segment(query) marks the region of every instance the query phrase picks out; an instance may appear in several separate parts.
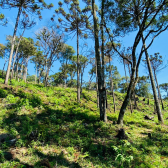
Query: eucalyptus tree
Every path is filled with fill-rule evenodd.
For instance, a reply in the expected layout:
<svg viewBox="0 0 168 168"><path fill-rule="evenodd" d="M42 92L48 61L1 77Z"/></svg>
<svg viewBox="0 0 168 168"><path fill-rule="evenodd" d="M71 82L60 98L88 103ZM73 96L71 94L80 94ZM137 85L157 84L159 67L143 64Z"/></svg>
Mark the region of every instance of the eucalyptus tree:
<svg viewBox="0 0 168 168"><path fill-rule="evenodd" d="M35 72L36 70L35 77L35 83L36 85L37 80L39 85L40 79L40 75L43 68L45 64L44 65L45 60L44 59L43 52L39 50L37 51L36 52L34 56L34 57L31 58L31 62L35 64ZM37 79L38 77L38 81Z"/></svg>
<svg viewBox="0 0 168 168"><path fill-rule="evenodd" d="M87 38L87 34L86 34L88 29L92 29L91 28L89 20L89 17L87 16L87 12L91 10L91 6L88 6L81 10L79 3L79 0L64 0L64 2L68 7L68 9L67 9L69 13L66 13L64 9L62 8L63 4L61 1L58 2L59 8L55 10L56 13L62 15L62 17L59 17L58 20L59 21L62 28L64 28L67 33L76 35L77 39L77 101L80 102L80 71L79 52L79 36L81 36L85 38ZM83 33L84 32L86 33Z"/></svg>
<svg viewBox="0 0 168 168"><path fill-rule="evenodd" d="M12 67L11 78L13 78L14 67L16 58L20 43L24 34L25 30L28 29L32 28L35 24L35 22L34 21L30 21L30 19L27 15L25 16L24 17L21 21L20 24L20 28L23 29L22 33L19 38L17 42L17 44L15 40L16 49L15 53L13 57L13 62Z"/></svg>
<svg viewBox="0 0 168 168"><path fill-rule="evenodd" d="M113 33L119 35L123 34L124 35L129 32L136 31L135 39L132 46L131 61L129 61L131 66L131 77L129 85L126 96L121 108L117 123L119 124L123 124L123 119L125 112L127 106L130 98L134 90L138 80L138 73L139 67L143 53L145 52L147 61L148 57L147 50L152 44L154 40L160 33L164 31L168 28L167 23L168 19L167 15L167 11L168 1L166 0L157 1L153 0L140 0L136 1L132 0L128 1L119 0L119 1L108 0L106 5L107 9L107 18L114 22L115 27ZM159 122L160 120L163 124L163 120L159 104L156 95L154 94L155 101L157 105L156 106L157 113ZM140 51L138 55L136 54L138 45L142 45ZM148 40L149 44L146 46L146 41ZM109 35L112 41L113 41L113 37ZM142 39L142 44L140 43ZM153 88L155 86L152 84Z"/></svg>
<svg viewBox="0 0 168 168"><path fill-rule="evenodd" d="M35 55L36 53L36 46L35 48L33 39L29 38L24 38L21 42L20 46L22 51L23 51L23 57L24 61L23 61L25 66L23 75L23 79L26 83L27 74L28 66L28 64L30 57Z"/></svg>
<svg viewBox="0 0 168 168"><path fill-rule="evenodd" d="M56 60L61 56L64 46L63 37L64 39L63 34L58 34L55 29L54 27L49 28L45 27L44 27L36 33L36 37L39 41L41 47L44 55L45 57L45 86L47 86L48 78L50 70L51 67Z"/></svg>
<svg viewBox="0 0 168 168"><path fill-rule="evenodd" d="M0 2L3 2L3 8L16 8L18 9L17 18L16 16L16 21L14 29L13 36L11 44L11 49L9 59L7 71L5 80L5 84L8 84L9 75L11 66L12 59L13 55L15 39L16 39L16 35L18 27L18 25L22 14L23 15L27 16L30 15L38 15L40 20L41 18L42 20L41 11L45 8L50 9L53 5L54 4L47 5L44 1L38 0L7 0L5 0Z"/></svg>

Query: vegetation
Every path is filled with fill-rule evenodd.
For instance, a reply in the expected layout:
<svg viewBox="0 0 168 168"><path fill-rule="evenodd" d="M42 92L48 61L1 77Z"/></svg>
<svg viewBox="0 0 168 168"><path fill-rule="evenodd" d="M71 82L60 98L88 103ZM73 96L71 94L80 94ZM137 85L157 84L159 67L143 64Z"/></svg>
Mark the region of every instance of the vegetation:
<svg viewBox="0 0 168 168"><path fill-rule="evenodd" d="M158 125L157 117L154 113L154 102L152 98L147 106L147 101L143 101L143 97L139 97L137 104L138 108L132 114L127 110L123 127L126 131L128 138L127 140L119 140L116 136L120 126L116 124L120 106L126 94L115 92L116 102L116 113L110 112L113 108L112 95L108 95L108 101L109 107L107 110L108 123L99 122L99 112L96 103L96 91L89 91L83 90L80 104L76 104L76 89L71 88L53 87L45 87L41 85L33 84L27 84L22 81L18 82L12 79L12 84L9 86L4 85L4 79L1 78L0 99L1 113L0 118L0 140L4 134L10 134L10 137L1 143L0 156L0 166L4 168L11 167L24 167L28 166L41 167L48 163L52 168L56 165L59 167L166 167L168 163L167 137L167 126L162 125ZM154 116L154 120L144 120L145 115ZM164 112L165 123L168 124L167 118L168 114ZM12 144L11 139L16 139L16 142ZM164 101L167 109L168 102ZM13 160L10 159L10 153L12 156Z"/></svg>
<svg viewBox="0 0 168 168"><path fill-rule="evenodd" d="M66 0L52 3L47 5L44 0L5 0L0 2L0 26L8 26L6 18L11 18L5 10L13 10L17 17L12 16L10 23L14 23L12 37L8 31L5 39L0 44L0 59L2 60L0 74L0 167L8 168L25 167L45 168L70 167L114 167L118 168L141 167L167 167L168 161L167 138L168 116L167 112L168 108L167 98L168 94L168 82L160 83L158 72L167 67L167 65L158 51L152 56L149 49L155 40L160 34L168 29L168 0L155 1L151 0L128 1L124 0L104 0L100 2L93 0ZM44 14L49 18L45 26L37 25L35 16L42 20ZM139 76L139 69L144 62L147 71L147 75ZM129 46L122 43L124 37L131 33ZM24 32L34 26L39 29L31 31ZM57 5L53 11L49 12L53 5ZM118 67L113 60L121 62ZM119 74L123 69L124 77ZM74 37L75 43L70 42ZM34 72L30 66L34 65ZM162 99L165 92L166 96ZM89 76L86 75L86 69ZM6 70L7 61L8 65Z"/></svg>

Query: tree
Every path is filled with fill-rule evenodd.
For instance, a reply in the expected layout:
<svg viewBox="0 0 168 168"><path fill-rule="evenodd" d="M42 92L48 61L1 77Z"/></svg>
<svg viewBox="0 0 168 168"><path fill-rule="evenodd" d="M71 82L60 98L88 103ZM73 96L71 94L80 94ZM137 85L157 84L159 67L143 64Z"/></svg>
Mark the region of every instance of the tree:
<svg viewBox="0 0 168 168"><path fill-rule="evenodd" d="M38 77L38 85L40 83L40 79L43 71L44 69L45 63L44 56L42 51L38 50L33 58L31 58L31 62L35 64L35 68L36 72L35 77L35 84L37 80Z"/></svg>
<svg viewBox="0 0 168 168"><path fill-rule="evenodd" d="M139 66L141 61L142 55L152 44L154 40L160 33L164 31L168 28L167 21L167 11L166 13L168 2L164 0L158 2L150 0L151 1L125 1L121 0L117 1L109 0L106 5L107 9L107 11L106 9L108 15L106 15L109 19L115 23L115 30L112 32L116 35L123 34L123 35L134 30L136 30L136 34L134 42L132 46L132 51L131 58L132 56L131 62L127 58L123 58L129 61L131 66L131 76L129 85L125 99L120 110L120 112L117 123L119 124L123 124L123 119L125 112L126 108L133 93L138 80L139 75L138 74ZM159 121L163 122L161 112L159 108L159 105L157 103L157 112ZM136 54L136 50L138 45L139 45L141 40L143 41L139 55ZM114 38L111 35L108 30L106 25L106 31L107 31L112 42ZM150 38L151 39L146 47L144 47L146 40ZM144 35L144 40L142 39L142 35ZM120 56L122 57L121 53Z"/></svg>
<svg viewBox="0 0 168 168"><path fill-rule="evenodd" d="M23 38L23 40L21 42L20 47L23 53L23 61L25 66L23 75L23 79L26 83L27 74L28 66L28 64L30 57L35 55L36 53L36 46L35 48L33 39L29 38Z"/></svg>
<svg viewBox="0 0 168 168"><path fill-rule="evenodd" d="M2 72L2 77L4 77L4 72L5 66L7 62L8 58L8 55L10 51L10 50L9 46L10 47L7 43L6 45L0 44L0 56L1 58L5 58L5 60Z"/></svg>
<svg viewBox="0 0 168 168"><path fill-rule="evenodd" d="M154 56L150 55L149 58L150 64L151 62L151 67L153 71L155 80L157 87L158 93L158 97L161 101L163 111L164 109L164 107L161 95L159 86L156 73L160 71L167 66L163 67L163 62L161 54L160 56L159 53L154 53ZM147 64L146 60L142 60L146 63L144 64Z"/></svg>
<svg viewBox="0 0 168 168"><path fill-rule="evenodd" d="M61 35L57 33L54 27L49 28L45 27L44 27L36 33L36 37L39 41L41 47L45 57L45 74L46 72L45 79L45 86L47 86L48 78L51 66L53 65L54 61L56 61L58 59L62 52L64 44L63 41L63 34L61 34Z"/></svg>
<svg viewBox="0 0 168 168"><path fill-rule="evenodd" d="M64 20L59 17L58 20L63 28L65 29L65 32L70 33L70 34L75 33L77 38L77 102L80 102L80 69L79 52L79 36L82 36L82 31L85 31L84 37L87 38L87 34L86 33L87 29L91 29L88 16L86 14L91 8L91 6L89 6L85 8L82 10L80 9L79 2L78 0L64 0L65 4L67 4L69 13L66 13L63 8L62 9L63 3L60 1L58 2L59 8L54 11L58 14L60 14L63 16Z"/></svg>
<svg viewBox="0 0 168 168"><path fill-rule="evenodd" d="M62 65L61 64L62 69L61 69L64 74L64 85L67 85L67 79L66 75L68 72L69 69L70 71L69 67L70 69L69 63L73 62L72 61L72 58L75 52L74 48L73 47L66 44L65 43L64 48L62 52L61 57L59 59Z"/></svg>
<svg viewBox="0 0 168 168"><path fill-rule="evenodd" d="M159 85L160 88L167 93L167 98L168 96L168 83L163 83Z"/></svg>
<svg viewBox="0 0 168 168"><path fill-rule="evenodd" d="M33 14L38 15L40 19L42 18L41 14L41 10L44 8L48 8L48 9L52 7L53 5L54 4L47 5L44 1L40 1L34 0L35 1L25 0L16 0L18 1L12 0L4 0L3 3L3 7L6 8L18 8L18 12L17 16L14 30L11 45L11 49L9 59L7 71L5 81L6 86L8 83L9 75L11 66L12 56L13 58L14 45L16 37L17 30L21 15L22 13L25 17L26 16L29 14Z"/></svg>
<svg viewBox="0 0 168 168"><path fill-rule="evenodd" d="M30 21L29 17L28 16L24 17L21 21L20 26L21 29L23 29L23 31L18 40L17 40L17 36L16 39L15 44L16 42L17 41L16 50L13 58L13 62L11 76L11 80L13 77L14 67L16 58L20 43L24 34L25 30L28 29L32 28L35 24L35 22L34 21Z"/></svg>
<svg viewBox="0 0 168 168"><path fill-rule="evenodd" d="M136 96L137 95L141 97L144 97L149 98L150 96L149 92L150 94L150 90L151 84L150 86L149 76L143 76L139 77L136 88L135 89Z"/></svg>
<svg viewBox="0 0 168 168"><path fill-rule="evenodd" d="M106 91L105 87L103 87L102 69L101 65L99 49L99 40L98 35L99 31L98 26L98 19L96 15L95 0L92 0L92 9L94 25L94 30L95 46L95 52L97 67L98 83L99 100L100 116L100 120L105 121L103 122L107 122L106 109L105 111L106 107Z"/></svg>

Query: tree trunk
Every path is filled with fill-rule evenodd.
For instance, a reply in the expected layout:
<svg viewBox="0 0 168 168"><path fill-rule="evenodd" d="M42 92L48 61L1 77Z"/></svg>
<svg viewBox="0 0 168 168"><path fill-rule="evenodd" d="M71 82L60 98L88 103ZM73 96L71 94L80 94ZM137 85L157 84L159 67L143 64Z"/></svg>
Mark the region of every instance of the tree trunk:
<svg viewBox="0 0 168 168"><path fill-rule="evenodd" d="M137 104L135 98L135 88L133 92L134 105L134 109L138 108L137 107ZM131 114L133 111L132 102L131 98L132 99L131 97L130 102L131 106L130 104L131 108ZM131 72L129 64L128 63L128 67L130 78L131 76Z"/></svg>
<svg viewBox="0 0 168 168"><path fill-rule="evenodd" d="M23 78L24 82L26 83L27 76L27 72L28 66L29 57L27 57L26 61L25 70Z"/></svg>
<svg viewBox="0 0 168 168"><path fill-rule="evenodd" d="M158 116L158 120L163 124L164 123L160 107L157 94L155 84L153 75L151 66L148 53L146 49L146 46L143 34L142 35L142 39L145 51L146 59L149 72L151 81L152 88L154 96L155 103L156 107L156 111Z"/></svg>
<svg viewBox="0 0 168 168"><path fill-rule="evenodd" d="M17 56L18 51L21 40L25 31L25 29L24 29L21 36L20 36L17 46L14 57L13 58L13 62L11 75L11 79L13 79L14 68L16 56Z"/></svg>
<svg viewBox="0 0 168 168"><path fill-rule="evenodd" d="M156 74L155 69L154 71L155 81L156 81L158 92L158 97L161 101L162 106L162 110L164 110L164 105L162 100L159 86Z"/></svg>
<svg viewBox="0 0 168 168"><path fill-rule="evenodd" d="M15 26L13 36L11 45L11 49L9 59L7 71L6 73L5 84L8 85L8 81L10 72L12 59L14 48L14 44L16 36L16 34L17 30L20 17L22 9L22 6L19 7L19 8L17 17Z"/></svg>
<svg viewBox="0 0 168 168"><path fill-rule="evenodd" d="M132 89L134 85L135 79L134 80L135 72L135 68L132 68L132 72L131 76L130 83L127 90L127 94L125 98L121 108L120 111L118 118L117 124L119 124L123 125L123 120L126 108L128 104L131 97L132 91Z"/></svg>
<svg viewBox="0 0 168 168"><path fill-rule="evenodd" d="M82 93L82 89L83 79L83 75L85 66L84 64L83 70L81 72L81 84L80 93Z"/></svg>
<svg viewBox="0 0 168 168"><path fill-rule="evenodd" d="M109 73L110 83L110 88L112 92L113 99L114 111L115 113L116 111L115 98L114 91L113 82L112 71L110 59L110 55L109 58L109 63L110 69Z"/></svg>
<svg viewBox="0 0 168 168"><path fill-rule="evenodd" d="M3 67L2 76L3 77L5 67L7 60L5 56L5 62Z"/></svg>
<svg viewBox="0 0 168 168"><path fill-rule="evenodd" d="M36 71L35 74L35 83L36 85L37 77L37 65L35 64Z"/></svg>
<svg viewBox="0 0 168 168"><path fill-rule="evenodd" d="M102 83L103 81L102 86L103 88L107 87L105 85L105 69L104 54L104 31L103 26L104 28L103 24L104 26L104 0L102 0L101 15L101 32L102 44L101 48L102 58ZM106 88L105 91L104 90L102 94L103 98L102 103L103 109L103 113L106 114L106 103L107 99L106 95L107 97L106 92ZM103 120L104 122L104 119Z"/></svg>
<svg viewBox="0 0 168 168"><path fill-rule="evenodd" d="M127 89L129 85L128 86L128 81L127 77L125 63L123 58L123 60L124 68L126 81L127 85ZM133 112L132 104L131 99L129 100L131 113ZM131 74L130 77L131 79Z"/></svg>
<svg viewBox="0 0 168 168"><path fill-rule="evenodd" d="M104 26L103 27L104 23L104 0L102 0L102 2L101 6L102 4L101 9L101 27L100 25L101 33L101 39L102 43L101 47L102 61L102 79L103 83L102 86L105 87L105 79L104 72L105 70L104 66L105 68L104 57L104 28L103 30Z"/></svg>
<svg viewBox="0 0 168 168"><path fill-rule="evenodd" d="M97 108L99 108L99 94L98 85L98 81L97 68L97 61L95 61L96 65L96 84L97 98ZM96 59L95 58L95 60L96 60Z"/></svg>
<svg viewBox="0 0 168 168"><path fill-rule="evenodd" d="M47 87L48 81L49 72L51 67L51 63L47 68L47 71L45 77L45 87Z"/></svg>
<svg viewBox="0 0 168 168"><path fill-rule="evenodd" d="M20 77L20 80L23 72L23 65L24 59L22 59L21 70L18 80L18 82Z"/></svg>
<svg viewBox="0 0 168 168"><path fill-rule="evenodd" d="M79 34L78 30L79 32L78 27L78 22L77 24L77 102L80 103L80 78L79 67L80 69L79 64Z"/></svg>
<svg viewBox="0 0 168 168"><path fill-rule="evenodd" d="M106 94L106 90L103 86L102 73L100 57L99 48L99 43L98 34L99 32L98 27L98 23L96 15L95 4L95 0L92 0L92 6L93 14L94 26L94 30L95 46L95 51L96 55L97 67L98 83L99 99L100 116L100 120L105 121L103 122L107 122L107 120L106 111L104 111L105 107L104 101L105 102L103 99L105 98Z"/></svg>

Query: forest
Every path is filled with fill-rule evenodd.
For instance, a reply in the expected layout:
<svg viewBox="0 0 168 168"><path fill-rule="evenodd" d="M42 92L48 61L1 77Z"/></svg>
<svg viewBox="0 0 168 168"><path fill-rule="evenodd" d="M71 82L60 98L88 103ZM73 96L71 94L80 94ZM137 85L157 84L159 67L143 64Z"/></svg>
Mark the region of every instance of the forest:
<svg viewBox="0 0 168 168"><path fill-rule="evenodd" d="M5 40L1 39L0 44L0 93L0 167L5 168L61 168L65 167L76 168L90 167L101 168L166 168L168 164L168 83L159 81L159 76L168 66L167 59L157 45L157 52L151 53L151 47L168 29L168 0L102 0L98 1L92 0L62 0L58 1L30 0L0 0L0 27ZM131 34L128 48L122 41ZM44 18L48 20L40 24ZM140 72L144 69L145 73ZM10 32L7 31L10 26Z"/></svg>

